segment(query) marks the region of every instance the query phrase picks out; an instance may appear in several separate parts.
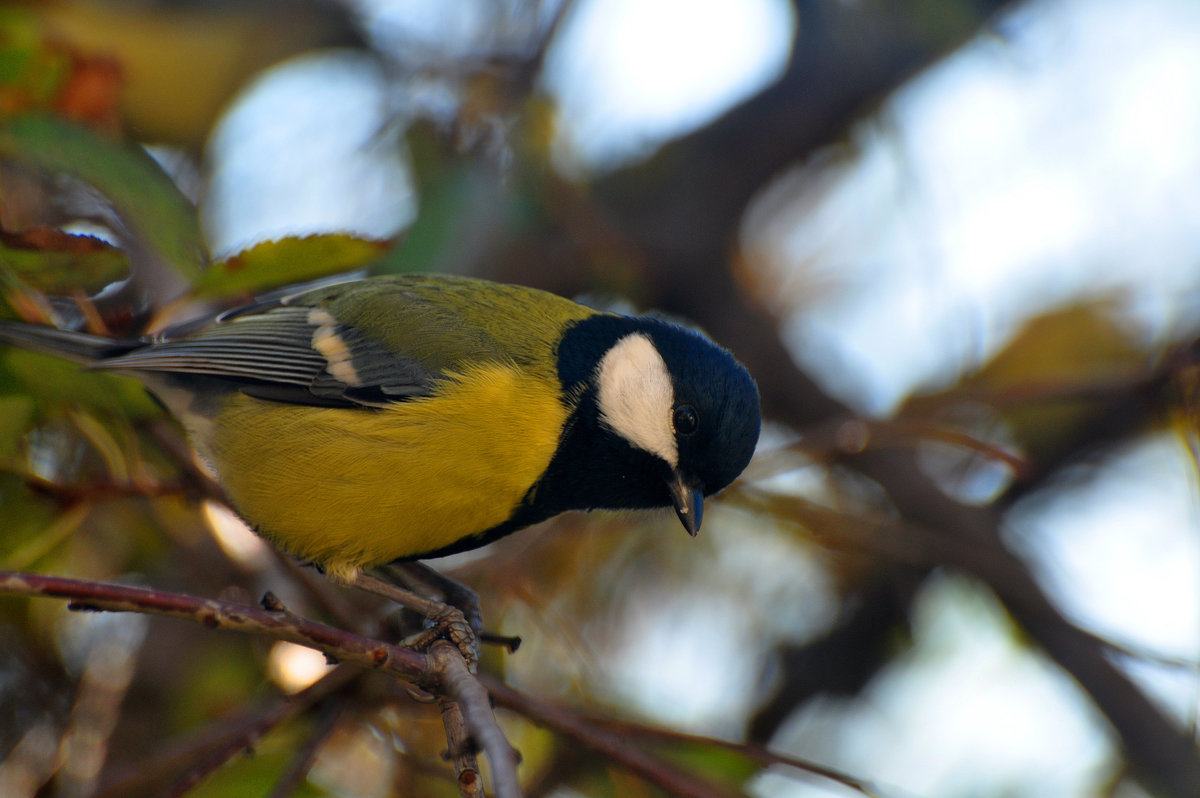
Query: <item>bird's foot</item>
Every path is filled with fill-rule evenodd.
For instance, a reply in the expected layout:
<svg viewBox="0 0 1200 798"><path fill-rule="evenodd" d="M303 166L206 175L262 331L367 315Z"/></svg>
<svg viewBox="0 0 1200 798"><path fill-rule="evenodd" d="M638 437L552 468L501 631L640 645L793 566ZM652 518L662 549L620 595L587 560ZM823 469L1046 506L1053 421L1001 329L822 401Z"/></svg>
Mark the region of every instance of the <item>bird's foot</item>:
<svg viewBox="0 0 1200 798"><path fill-rule="evenodd" d="M438 639L446 639L459 649L469 670L474 674L479 658L479 637L476 630L466 618L462 610L447 604L440 604L439 608L425 615L431 625L426 629L412 635L402 641L403 645L419 650L425 650Z"/></svg>
<svg viewBox="0 0 1200 798"><path fill-rule="evenodd" d="M479 628L481 621L478 602L473 593L465 588L472 601L466 603L465 611L449 603L428 598L410 590L362 573L357 573L351 585L389 599L425 619L430 626L402 640L404 645L419 650L424 650L438 639L447 639L459 649L470 671L475 672L479 657Z"/></svg>

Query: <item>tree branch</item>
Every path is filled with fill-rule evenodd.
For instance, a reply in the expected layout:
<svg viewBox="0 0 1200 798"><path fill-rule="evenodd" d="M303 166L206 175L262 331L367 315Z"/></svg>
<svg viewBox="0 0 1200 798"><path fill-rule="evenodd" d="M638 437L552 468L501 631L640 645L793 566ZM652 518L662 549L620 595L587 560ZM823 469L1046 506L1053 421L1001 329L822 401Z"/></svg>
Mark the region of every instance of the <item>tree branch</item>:
<svg viewBox="0 0 1200 798"><path fill-rule="evenodd" d="M637 747L621 736L600 728L578 715L519 691L491 676L484 674L478 679L490 693L496 704L515 711L537 724L554 731L592 750L604 755L628 770L673 795L682 798L732 798L741 794L700 779Z"/></svg>
<svg viewBox="0 0 1200 798"><path fill-rule="evenodd" d="M1012 554L1000 539L990 510L962 506L929 486L930 493L910 506L900 505L903 520L860 518L823 507L800 497L771 496L746 488L737 494L770 509L775 518L793 520L815 534L823 544L866 550L912 566L927 568L948 565L980 580L993 591L1017 623L1029 632L1051 658L1063 665L1094 698L1121 737L1127 757L1143 783L1167 796L1191 796L1200 780L1200 759L1193 738L1170 721L1123 672L1108 659L1108 646L1063 617L1019 558ZM886 450L864 453L864 472L879 475L894 497L916 497L927 482L906 451Z"/></svg>
<svg viewBox="0 0 1200 798"><path fill-rule="evenodd" d="M512 749L500 731L482 688L470 674L460 652L455 646L435 644L429 655L302 618L282 608L268 609L144 588L0 570L0 593L66 599L71 609L155 614L192 621L208 628L235 631L276 640L284 640L321 651L333 661L352 663L388 674L461 703L464 720L473 737L492 763L497 798L520 798Z"/></svg>
<svg viewBox="0 0 1200 798"><path fill-rule="evenodd" d="M322 708L315 727L309 734L308 740L296 753L274 786L268 798L285 798L294 793L306 778L321 748L337 728L338 723L344 713L344 707L329 705Z"/></svg>
<svg viewBox="0 0 1200 798"><path fill-rule="evenodd" d="M474 747L470 737L462 710L457 702L448 698L440 698L438 701L442 716L448 747L445 755L453 763L456 780L462 798L484 798L482 783Z"/></svg>
<svg viewBox="0 0 1200 798"><path fill-rule="evenodd" d="M298 694L278 703L268 711L246 718L233 729L233 733L206 753L170 785L163 794L163 798L177 798L185 794L209 775L214 772L239 753L252 748L273 729L318 701L343 688L360 675L361 671L349 666L344 665L332 671ZM121 785L119 790L114 792L112 787L105 788L107 793L117 795L127 795L127 785Z"/></svg>
<svg viewBox="0 0 1200 798"><path fill-rule="evenodd" d="M630 738L706 746L734 752L763 765L785 765L813 776L831 781L868 796L879 794L879 788L867 781L817 763L775 753L760 745L733 742L656 728L643 724L584 716L546 701L535 698L487 675L480 678L498 704L518 713L546 728L560 733L591 749L602 753L646 779L670 791L669 765L646 754L643 750L629 745ZM703 784L704 796L714 795L711 786ZM643 755L651 761L645 761L629 754ZM692 795L686 792L675 792L680 795Z"/></svg>
<svg viewBox="0 0 1200 798"><path fill-rule="evenodd" d="M439 641L430 648L429 655L438 669L443 673L442 686L447 696L453 699L460 708L472 741L481 749L486 751L493 770L494 787L498 795L519 795L520 789L516 777L517 755L502 733L494 718L487 689L476 676L471 673L457 647L448 641ZM451 754L456 756L456 752L452 747Z"/></svg>
<svg viewBox="0 0 1200 798"><path fill-rule="evenodd" d="M141 758L134 764L120 765L104 780L91 798L118 798L147 792L149 784L166 781L169 775L187 768L200 768L210 752L217 750L230 750L230 756L249 747L279 725L344 687L344 679L349 675L356 676L363 672L350 665L343 665L297 694L279 699L269 706L256 708L217 722L191 738L158 749L150 756Z"/></svg>
<svg viewBox="0 0 1200 798"><path fill-rule="evenodd" d="M758 744L736 742L659 728L640 723L613 720L604 718L591 718L590 722L605 730L619 734L624 737L660 742L703 746L728 751L742 756L763 766L782 765L812 777L830 781L866 796L880 796L883 790L872 782L802 758L780 754Z"/></svg>

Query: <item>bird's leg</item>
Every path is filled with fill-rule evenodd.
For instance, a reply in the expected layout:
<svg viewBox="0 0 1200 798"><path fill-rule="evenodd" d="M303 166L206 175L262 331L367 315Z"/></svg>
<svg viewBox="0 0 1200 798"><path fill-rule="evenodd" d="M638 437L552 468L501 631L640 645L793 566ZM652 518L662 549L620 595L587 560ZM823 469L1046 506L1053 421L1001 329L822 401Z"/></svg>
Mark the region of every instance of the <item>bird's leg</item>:
<svg viewBox="0 0 1200 798"><path fill-rule="evenodd" d="M446 590L430 589L437 580L428 576L429 572L450 582L454 582L423 565L421 569L409 569L417 563L405 563L389 567L390 572L406 585L402 588L378 578L360 572L353 579L351 585L390 600L425 617L432 624L430 628L408 638L404 643L415 648L423 648L442 636L448 639L461 651L469 668L473 673L479 657L478 644L478 631L481 621L478 598L469 588L455 582L461 592L450 596ZM445 602L419 595L416 591L429 592L447 597ZM464 610L450 604L453 599L461 600L467 605Z"/></svg>
<svg viewBox="0 0 1200 798"><path fill-rule="evenodd" d="M420 595L435 597L447 605L459 609L474 632L478 635L482 629L482 612L478 595L472 588L453 578L448 576L421 562L413 561L392 563L383 567L384 572L398 580L408 589Z"/></svg>
<svg viewBox="0 0 1200 798"><path fill-rule="evenodd" d="M464 617L481 643L503 646L511 653L516 651L522 642L520 637L502 635L484 630L481 607L477 592L465 584L419 561L390 563L384 569L411 590L421 595L439 596L445 604L462 611Z"/></svg>

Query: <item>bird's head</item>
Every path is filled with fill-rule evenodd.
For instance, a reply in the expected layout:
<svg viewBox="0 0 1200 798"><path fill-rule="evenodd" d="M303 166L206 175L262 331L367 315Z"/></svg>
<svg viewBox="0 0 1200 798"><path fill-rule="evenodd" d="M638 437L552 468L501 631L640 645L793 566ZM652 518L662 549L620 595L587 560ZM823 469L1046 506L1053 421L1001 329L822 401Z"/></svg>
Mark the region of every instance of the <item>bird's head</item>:
<svg viewBox="0 0 1200 798"><path fill-rule="evenodd" d="M565 385L580 386L581 397L575 425L584 431L576 434L574 460L586 462L587 486L571 480L586 496L590 507L629 508L672 506L689 533L695 535L700 526L703 498L724 488L744 470L754 451L760 428L759 395L751 376L729 353L698 333L654 318L635 318L601 315L579 322L565 336L559 352L559 369Z"/></svg>

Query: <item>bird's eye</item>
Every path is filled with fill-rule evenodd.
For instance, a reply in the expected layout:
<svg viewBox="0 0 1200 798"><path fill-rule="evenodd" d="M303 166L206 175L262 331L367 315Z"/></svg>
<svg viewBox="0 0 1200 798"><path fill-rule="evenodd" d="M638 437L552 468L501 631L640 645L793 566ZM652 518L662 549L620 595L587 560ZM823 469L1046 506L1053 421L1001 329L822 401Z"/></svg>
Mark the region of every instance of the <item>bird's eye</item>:
<svg viewBox="0 0 1200 798"><path fill-rule="evenodd" d="M697 431L699 424L699 419L697 411L690 405L686 404L681 404L674 409L672 420L673 428L677 435L685 437L692 435Z"/></svg>

